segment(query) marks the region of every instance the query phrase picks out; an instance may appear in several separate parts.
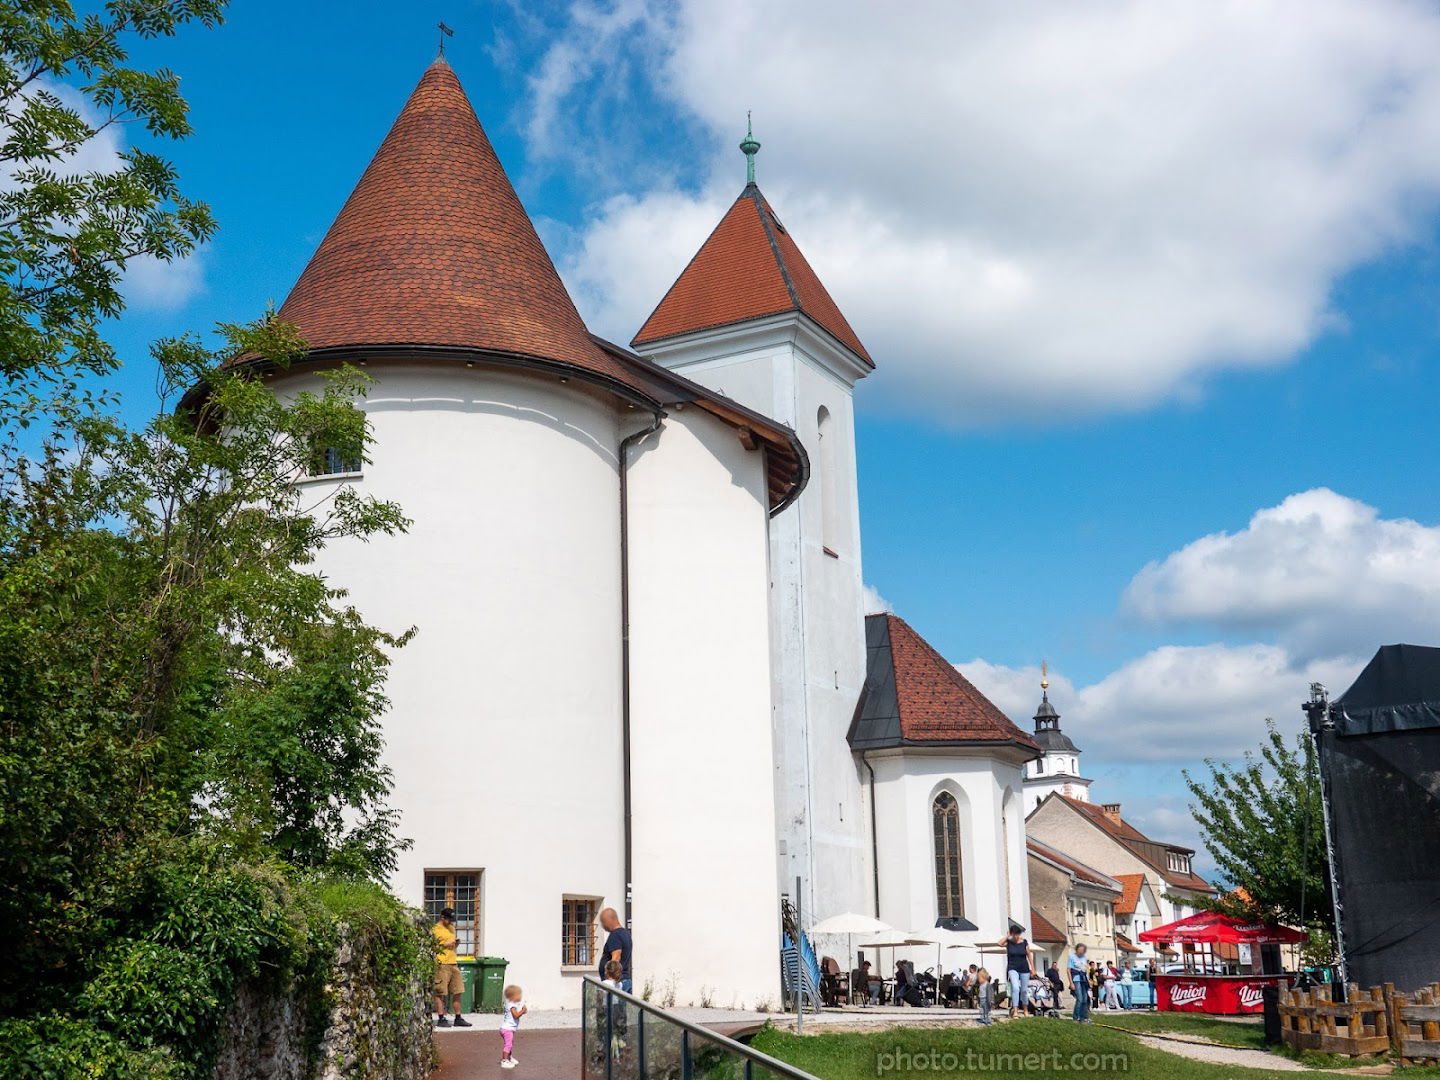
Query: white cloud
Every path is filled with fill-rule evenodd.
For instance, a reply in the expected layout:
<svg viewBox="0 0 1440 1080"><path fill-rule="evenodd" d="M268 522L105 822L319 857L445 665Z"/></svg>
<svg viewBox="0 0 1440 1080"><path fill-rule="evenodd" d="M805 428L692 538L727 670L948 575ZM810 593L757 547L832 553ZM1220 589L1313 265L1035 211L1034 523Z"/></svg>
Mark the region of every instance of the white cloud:
<svg viewBox="0 0 1440 1080"><path fill-rule="evenodd" d="M1327 304L1335 280L1357 264L1424 235L1440 183L1440 9L1409 0L1282 0L1190 5L1111 0L957 4L937 0L900 7L850 0L655 3L577 4L536 77L532 132L552 148L563 142L576 161L604 157L639 70L716 151L701 167L700 193L677 191L663 170L625 170L631 194L602 204L562 263L598 332L627 339L739 189L741 163L733 148L747 107L755 107L762 184L880 364L872 393L963 423L1060 408L1070 415L1136 408L1199 389L1215 370L1282 363L1340 317ZM601 99L616 107L561 134L554 121L565 109L591 119ZM596 68L596 43L623 54Z"/></svg>
<svg viewBox="0 0 1440 1080"><path fill-rule="evenodd" d="M1299 664L1280 646L1207 644L1199 646L1162 646L1133 659L1093 684L1077 687L1061 673L1051 672L1050 699L1062 716L1061 728L1073 738L1090 761L1194 764L1206 757L1232 758L1257 747L1263 736L1265 718L1274 718L1287 728L1297 728L1301 720L1299 703L1307 697L1309 682L1320 681L1337 690L1349 685L1364 659L1343 656ZM1012 668L978 659L956 666L1005 713L1027 729L1039 699L1039 668Z"/></svg>
<svg viewBox="0 0 1440 1080"><path fill-rule="evenodd" d="M876 587L866 584L863 588L864 615L894 612L893 605L881 595Z"/></svg>
<svg viewBox="0 0 1440 1080"><path fill-rule="evenodd" d="M1232 757L1257 745L1265 717L1296 728L1309 682L1323 682L1334 694L1344 691L1378 646L1398 640L1433 642L1440 638L1440 528L1405 519L1383 519L1374 507L1324 488L1298 493L1255 513L1243 530L1208 535L1143 568L1126 588L1121 607L1130 616L1160 629L1205 627L1269 640L1159 646L1129 661L1090 685L1076 686L1061 673L1051 672L1051 699L1064 717L1062 725L1086 751L1107 762L1195 762L1204 756ZM1009 667L978 659L957 666L1011 718L1025 724L1038 700L1039 668Z"/></svg>
<svg viewBox="0 0 1440 1080"><path fill-rule="evenodd" d="M1322 487L1290 496L1278 505L1258 511L1242 531L1207 535L1139 571L1126 590L1122 605L1129 614L1156 623L1200 623L1254 632L1267 631L1302 657L1344 650L1368 653L1379 645L1402 639L1430 643L1440 639L1440 526L1426 526L1412 520L1381 518L1375 508Z"/></svg>
<svg viewBox="0 0 1440 1080"><path fill-rule="evenodd" d="M204 291L204 257L197 253L186 258L164 262L150 255L143 255L129 260L125 269L123 290L129 303L136 308L165 311L179 309L195 296Z"/></svg>
<svg viewBox="0 0 1440 1080"><path fill-rule="evenodd" d="M204 265L202 257L197 254L185 259L164 262L150 255L143 255L127 260L121 291L128 303L137 308L153 310L175 310L204 290ZM103 127L67 156L45 166L64 178L90 173L114 171L122 166L121 155L126 148L122 125ZM54 95L64 106L77 111L90 125L98 125L101 118L84 95L74 88L65 84L41 81L39 90ZM0 192L15 187L13 174L0 174ZM8 128L0 124L0 142L8 137Z"/></svg>

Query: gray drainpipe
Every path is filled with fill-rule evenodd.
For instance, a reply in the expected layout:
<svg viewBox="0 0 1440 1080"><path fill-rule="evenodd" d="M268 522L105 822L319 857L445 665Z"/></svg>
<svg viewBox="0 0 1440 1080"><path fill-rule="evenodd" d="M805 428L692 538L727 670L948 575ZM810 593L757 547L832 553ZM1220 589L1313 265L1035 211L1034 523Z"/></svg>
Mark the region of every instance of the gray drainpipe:
<svg viewBox="0 0 1440 1080"><path fill-rule="evenodd" d="M880 918L880 882L878 864L878 838L877 811L875 799L875 772L868 760L868 751L861 753L861 759L869 774L869 798L871 823L872 863L875 918Z"/></svg>
<svg viewBox="0 0 1440 1080"><path fill-rule="evenodd" d="M633 896L633 855L630 697L631 693L629 567L628 549L628 454L631 447L658 430L662 425L666 413L656 408L649 426L622 439L618 448L621 617L622 649L622 744L623 774L623 824L624 926L632 930Z"/></svg>

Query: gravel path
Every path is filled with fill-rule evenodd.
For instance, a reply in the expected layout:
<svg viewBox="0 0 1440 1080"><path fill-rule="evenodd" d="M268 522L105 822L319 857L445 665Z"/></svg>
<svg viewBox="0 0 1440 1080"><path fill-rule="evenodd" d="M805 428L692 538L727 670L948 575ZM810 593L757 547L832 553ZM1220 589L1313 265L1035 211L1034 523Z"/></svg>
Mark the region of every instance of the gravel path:
<svg viewBox="0 0 1440 1080"><path fill-rule="evenodd" d="M1273 1071L1308 1072L1314 1071L1290 1059L1259 1050L1237 1049L1207 1043L1155 1038L1142 1035L1135 1035L1138 1041L1151 1048L1204 1062Z"/></svg>

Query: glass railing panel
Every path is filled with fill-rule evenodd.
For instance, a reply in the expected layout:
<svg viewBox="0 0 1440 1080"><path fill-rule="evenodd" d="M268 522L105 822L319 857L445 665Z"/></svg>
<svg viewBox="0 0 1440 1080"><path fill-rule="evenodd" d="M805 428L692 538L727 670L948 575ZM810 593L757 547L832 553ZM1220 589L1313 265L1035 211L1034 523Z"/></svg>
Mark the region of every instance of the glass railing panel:
<svg viewBox="0 0 1440 1080"><path fill-rule="evenodd" d="M613 992L588 979L582 989L582 1080L750 1080L754 1078L790 1080L807 1075L696 1025L682 1021L631 997Z"/></svg>

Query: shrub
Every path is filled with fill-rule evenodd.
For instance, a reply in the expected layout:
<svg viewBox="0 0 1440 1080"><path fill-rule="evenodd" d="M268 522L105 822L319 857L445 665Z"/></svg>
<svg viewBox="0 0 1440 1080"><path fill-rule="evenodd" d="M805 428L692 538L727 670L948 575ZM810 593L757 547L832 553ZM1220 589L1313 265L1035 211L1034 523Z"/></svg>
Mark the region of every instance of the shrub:
<svg viewBox="0 0 1440 1080"><path fill-rule="evenodd" d="M0 1076L40 1080L74 1080L78 1078L104 1078L108 1080L164 1080L181 1075L176 1062L166 1049L136 1050L90 1021L54 1014L31 1019L0 1021Z"/></svg>

